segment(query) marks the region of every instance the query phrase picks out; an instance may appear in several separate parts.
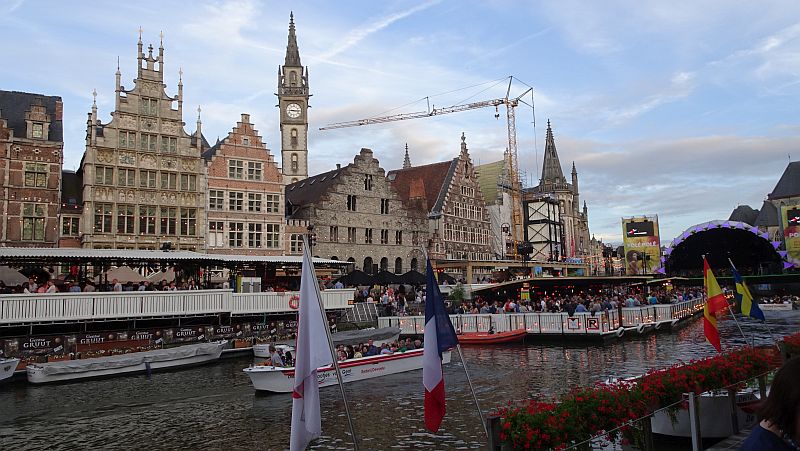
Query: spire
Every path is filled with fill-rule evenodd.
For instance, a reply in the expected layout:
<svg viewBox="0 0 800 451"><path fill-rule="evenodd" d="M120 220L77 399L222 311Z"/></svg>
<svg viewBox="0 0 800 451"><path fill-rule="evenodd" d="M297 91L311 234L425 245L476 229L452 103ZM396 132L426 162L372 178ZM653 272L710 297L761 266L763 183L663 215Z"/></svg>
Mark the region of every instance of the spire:
<svg viewBox="0 0 800 451"><path fill-rule="evenodd" d="M202 124L200 115L201 113L201 108L198 104L197 112L198 112L196 128L196 139L197 147L202 153Z"/></svg>
<svg viewBox="0 0 800 451"><path fill-rule="evenodd" d="M545 152L542 173L540 184L566 184L566 180L563 174L558 155L549 119L548 118L546 135Z"/></svg>
<svg viewBox="0 0 800 451"><path fill-rule="evenodd" d="M119 57L118 55L117 62L117 69L115 74L116 80L115 78L116 84L116 91L118 94L121 90L121 80L120 61Z"/></svg>
<svg viewBox="0 0 800 451"><path fill-rule="evenodd" d="M293 19L293 12L290 12L289 32L288 37L288 41L285 59L285 66L289 66L298 67L302 66L300 59L299 50L297 43L295 32L295 25Z"/></svg>
<svg viewBox="0 0 800 451"><path fill-rule="evenodd" d="M405 147L405 153L404 160L402 168L407 169L412 167L410 160L408 149L408 145L406 142Z"/></svg>
<svg viewBox="0 0 800 451"><path fill-rule="evenodd" d="M575 163L576 162L572 161L572 171L571 171L573 175L577 175L576 166L575 168Z"/></svg>
<svg viewBox="0 0 800 451"><path fill-rule="evenodd" d="M467 152L467 147L465 134L466 133L462 132L461 141L461 149L462 153L465 152Z"/></svg>

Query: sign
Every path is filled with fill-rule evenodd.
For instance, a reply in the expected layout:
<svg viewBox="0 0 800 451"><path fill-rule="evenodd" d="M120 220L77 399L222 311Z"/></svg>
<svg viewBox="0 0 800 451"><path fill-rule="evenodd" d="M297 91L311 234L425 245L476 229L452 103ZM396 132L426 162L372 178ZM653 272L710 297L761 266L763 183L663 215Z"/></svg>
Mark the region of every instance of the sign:
<svg viewBox="0 0 800 451"><path fill-rule="evenodd" d="M567 328L570 330L576 330L580 329L580 318L576 317L571 317L567 318Z"/></svg>
<svg viewBox="0 0 800 451"><path fill-rule="evenodd" d="M600 326L599 318L587 318L586 321L586 326L587 330L599 330Z"/></svg>
<svg viewBox="0 0 800 451"><path fill-rule="evenodd" d="M796 266L800 266L800 205L781 205L781 216L784 233L784 242L787 252L787 260Z"/></svg>
<svg viewBox="0 0 800 451"><path fill-rule="evenodd" d="M627 275L648 274L653 273L660 265L660 242L657 216L644 216L622 219L623 237L625 256L625 269Z"/></svg>

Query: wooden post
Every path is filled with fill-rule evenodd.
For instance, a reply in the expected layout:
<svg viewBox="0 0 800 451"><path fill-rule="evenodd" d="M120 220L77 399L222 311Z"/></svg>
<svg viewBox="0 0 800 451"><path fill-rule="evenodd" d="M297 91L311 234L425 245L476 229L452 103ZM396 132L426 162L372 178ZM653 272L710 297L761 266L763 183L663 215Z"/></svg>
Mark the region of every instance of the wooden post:
<svg viewBox="0 0 800 451"><path fill-rule="evenodd" d="M736 400L736 395L737 393L735 389L728 389L728 395L731 412L730 414L731 430L731 435L738 434L740 430L739 428L737 411Z"/></svg>
<svg viewBox="0 0 800 451"><path fill-rule="evenodd" d="M698 407L699 407L699 397L694 393L688 393L688 398L689 408L688 406L690 424L692 447L692 451L701 451L703 450Z"/></svg>

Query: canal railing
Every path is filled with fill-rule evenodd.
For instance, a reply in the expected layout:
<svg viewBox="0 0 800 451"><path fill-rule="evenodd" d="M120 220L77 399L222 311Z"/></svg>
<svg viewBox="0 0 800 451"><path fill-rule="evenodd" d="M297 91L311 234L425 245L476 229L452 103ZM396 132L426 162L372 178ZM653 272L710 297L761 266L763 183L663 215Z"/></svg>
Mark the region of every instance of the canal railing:
<svg viewBox="0 0 800 451"><path fill-rule="evenodd" d="M226 314L233 316L288 313L296 311L294 307L299 299L299 292L234 293L230 290L196 290L188 291L63 293L43 294L17 294L0 296L0 326L12 325L90 321L123 320L127 319L181 317ZM352 308L353 289L329 289L321 292L323 303L326 309L335 310Z"/></svg>
<svg viewBox="0 0 800 451"><path fill-rule="evenodd" d="M482 314L465 314L449 315L455 329L465 333L474 332L487 332L491 329L497 332L525 329L529 334L546 335L602 335L616 334L621 335L627 331L632 330L641 333L666 325L671 325L682 319L690 317L702 309L704 299L696 299L673 304L653 305L637 307L629 307L597 313L575 313L572 317L565 313L546 313L542 312L526 313ZM393 316L378 318L378 327L399 327L403 335L422 335L424 331L425 316Z"/></svg>

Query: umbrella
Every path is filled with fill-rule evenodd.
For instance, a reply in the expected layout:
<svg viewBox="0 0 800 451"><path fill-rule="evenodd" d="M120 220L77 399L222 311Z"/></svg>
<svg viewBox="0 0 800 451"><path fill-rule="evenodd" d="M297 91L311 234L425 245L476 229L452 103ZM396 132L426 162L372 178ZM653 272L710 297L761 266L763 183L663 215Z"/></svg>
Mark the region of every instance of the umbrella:
<svg viewBox="0 0 800 451"><path fill-rule="evenodd" d="M360 286L369 285L373 285L375 282L373 276L367 274L362 271L358 270L354 270L354 271L344 276L343 276L336 280L339 281L346 285Z"/></svg>
<svg viewBox="0 0 800 451"><path fill-rule="evenodd" d="M27 277L16 270L7 266L0 266L0 280L7 285L19 285L23 283L29 281Z"/></svg>
<svg viewBox="0 0 800 451"><path fill-rule="evenodd" d="M171 282L175 280L175 272L173 267L169 267L164 271L157 271L148 277L148 280L154 283L158 283L164 280Z"/></svg>
<svg viewBox="0 0 800 451"><path fill-rule="evenodd" d="M384 270L376 274L375 280L378 284L383 285L387 285L400 283L400 278L397 274Z"/></svg>
<svg viewBox="0 0 800 451"><path fill-rule="evenodd" d="M415 270L411 270L399 276L400 282L405 284L418 285L422 285L426 283L426 279L425 275Z"/></svg>
<svg viewBox="0 0 800 451"><path fill-rule="evenodd" d="M109 270L106 274L107 279L111 281L116 278L119 282L140 282L146 279L145 277L135 270L127 266L120 266Z"/></svg>
<svg viewBox="0 0 800 451"><path fill-rule="evenodd" d="M439 283L442 284L446 281L449 284L453 284L458 283L456 279L450 275L444 272L437 272L438 276L437 278Z"/></svg>

